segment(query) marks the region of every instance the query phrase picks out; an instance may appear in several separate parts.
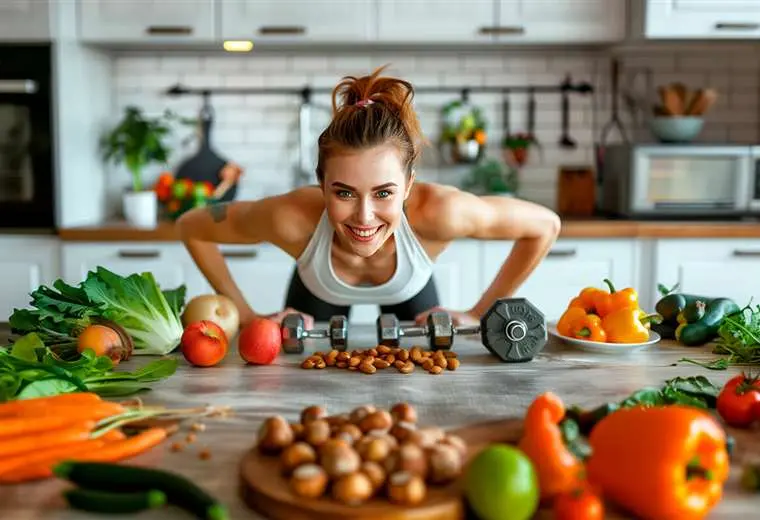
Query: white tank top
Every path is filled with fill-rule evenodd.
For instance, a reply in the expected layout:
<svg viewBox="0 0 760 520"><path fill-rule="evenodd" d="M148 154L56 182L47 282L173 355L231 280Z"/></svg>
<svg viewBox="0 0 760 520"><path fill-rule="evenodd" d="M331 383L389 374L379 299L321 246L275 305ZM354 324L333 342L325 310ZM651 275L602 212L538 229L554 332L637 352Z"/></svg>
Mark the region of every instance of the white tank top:
<svg viewBox="0 0 760 520"><path fill-rule="evenodd" d="M396 249L396 269L392 277L386 282L380 285L350 285L339 279L333 269L331 253L333 241L334 230L324 211L315 231L305 249L296 262L299 275L304 285L315 296L326 302L336 305L369 304L390 305L407 301L424 288L433 272L433 262L421 246L403 213L401 221L394 234Z"/></svg>

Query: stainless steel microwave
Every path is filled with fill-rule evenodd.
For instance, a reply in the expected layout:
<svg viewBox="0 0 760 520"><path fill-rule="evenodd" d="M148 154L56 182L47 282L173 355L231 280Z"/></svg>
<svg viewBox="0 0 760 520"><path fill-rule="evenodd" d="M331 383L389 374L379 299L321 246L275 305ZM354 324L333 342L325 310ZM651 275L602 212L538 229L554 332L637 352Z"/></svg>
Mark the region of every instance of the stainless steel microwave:
<svg viewBox="0 0 760 520"><path fill-rule="evenodd" d="M760 216L760 146L726 145L701 145L613 144L604 149L598 180L600 187L599 207L602 213L615 216L664 218L696 217L735 217Z"/></svg>

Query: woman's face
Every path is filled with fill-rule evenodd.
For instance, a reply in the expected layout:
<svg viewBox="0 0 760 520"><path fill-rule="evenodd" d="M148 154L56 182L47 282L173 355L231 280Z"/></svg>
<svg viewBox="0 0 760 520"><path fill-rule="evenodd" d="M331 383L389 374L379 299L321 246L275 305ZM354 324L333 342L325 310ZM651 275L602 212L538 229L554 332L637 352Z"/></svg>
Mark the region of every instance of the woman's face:
<svg viewBox="0 0 760 520"><path fill-rule="evenodd" d="M368 149L338 154L326 161L323 188L326 209L340 244L346 249L362 257L368 257L377 252L398 226L402 215L404 202L408 196L413 180L408 180L397 148L388 144Z"/></svg>

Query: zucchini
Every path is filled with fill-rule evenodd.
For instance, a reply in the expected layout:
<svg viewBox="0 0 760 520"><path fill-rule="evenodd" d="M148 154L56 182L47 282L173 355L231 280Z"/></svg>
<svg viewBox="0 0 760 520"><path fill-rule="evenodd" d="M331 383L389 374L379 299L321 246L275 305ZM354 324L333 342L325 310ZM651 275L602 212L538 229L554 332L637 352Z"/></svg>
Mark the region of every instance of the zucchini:
<svg viewBox="0 0 760 520"><path fill-rule="evenodd" d="M675 339L676 326L673 324L668 322L668 323L662 322L664 323L651 323L650 329L660 335L661 339Z"/></svg>
<svg viewBox="0 0 760 520"><path fill-rule="evenodd" d="M163 507L168 502L165 493L157 490L152 490L136 492L112 492L80 488L74 488L64 491L63 496L67 503L73 508L88 512L120 514L141 512L145 510Z"/></svg>
<svg viewBox="0 0 760 520"><path fill-rule="evenodd" d="M702 300L698 300L689 304L688 304L678 316L677 321L681 324L695 323L703 318L706 311L706 302Z"/></svg>
<svg viewBox="0 0 760 520"><path fill-rule="evenodd" d="M673 293L662 297L656 304L655 311L663 318L663 322L668 323L677 323L677 317L686 307L700 300L707 303L714 298L690 294Z"/></svg>
<svg viewBox="0 0 760 520"><path fill-rule="evenodd" d="M227 520L229 516L225 506L194 483L177 474L157 469L109 463L65 461L55 466L53 470L54 474L79 486L95 490L116 492L125 489L148 491L153 490L162 491L166 496L168 503L178 506L193 514L198 518L209 520Z"/></svg>
<svg viewBox="0 0 760 520"><path fill-rule="evenodd" d="M719 328L724 318L729 315L740 311L740 309L734 301L728 298L715 298L708 302L706 306L704 316L699 320L693 323L682 324L676 331L676 339L681 343L688 346L701 346L715 338Z"/></svg>

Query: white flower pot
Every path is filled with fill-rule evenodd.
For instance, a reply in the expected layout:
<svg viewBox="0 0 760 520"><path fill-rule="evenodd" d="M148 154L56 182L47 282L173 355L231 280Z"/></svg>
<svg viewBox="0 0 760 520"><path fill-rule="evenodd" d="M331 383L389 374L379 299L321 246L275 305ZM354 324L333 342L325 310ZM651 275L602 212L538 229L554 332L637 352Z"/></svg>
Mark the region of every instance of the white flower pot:
<svg viewBox="0 0 760 520"><path fill-rule="evenodd" d="M158 202L156 193L151 190L136 192L128 192L123 195L123 208L126 221L132 226L142 228L153 228L157 227L158 219Z"/></svg>

